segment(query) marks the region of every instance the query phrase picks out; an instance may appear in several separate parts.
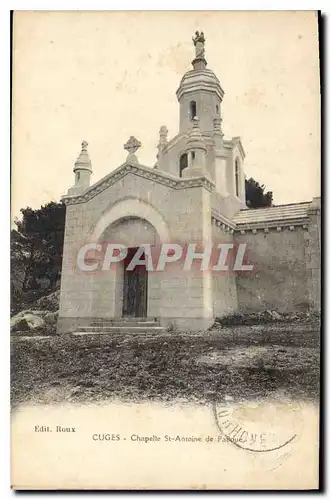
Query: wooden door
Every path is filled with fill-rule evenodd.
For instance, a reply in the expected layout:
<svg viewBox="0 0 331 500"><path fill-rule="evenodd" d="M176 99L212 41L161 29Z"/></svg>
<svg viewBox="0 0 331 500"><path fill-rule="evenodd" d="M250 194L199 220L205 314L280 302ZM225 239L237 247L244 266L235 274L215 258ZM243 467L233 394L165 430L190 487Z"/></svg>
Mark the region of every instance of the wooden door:
<svg viewBox="0 0 331 500"><path fill-rule="evenodd" d="M132 271L128 271L127 267L133 256L137 250L137 248L129 248L127 257L124 262L123 296L123 317L147 317L147 296L148 274L145 265L136 266ZM144 260L144 255L142 255L140 259Z"/></svg>

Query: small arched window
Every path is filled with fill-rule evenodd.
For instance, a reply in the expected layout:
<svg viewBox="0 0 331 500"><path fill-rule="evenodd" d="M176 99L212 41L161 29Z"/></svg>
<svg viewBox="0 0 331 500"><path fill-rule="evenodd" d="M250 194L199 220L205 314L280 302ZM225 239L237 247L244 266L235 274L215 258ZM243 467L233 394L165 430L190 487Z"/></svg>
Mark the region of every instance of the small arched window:
<svg viewBox="0 0 331 500"><path fill-rule="evenodd" d="M76 173L77 177L77 183L80 179L80 172L78 172Z"/></svg>
<svg viewBox="0 0 331 500"><path fill-rule="evenodd" d="M197 110L196 103L195 101L191 101L190 104L190 119L193 120L197 115Z"/></svg>
<svg viewBox="0 0 331 500"><path fill-rule="evenodd" d="M236 196L239 197L239 193L240 177L240 163L239 158L236 158L235 163L235 182Z"/></svg>
<svg viewBox="0 0 331 500"><path fill-rule="evenodd" d="M218 116L219 112L219 106L217 103L216 108L216 113Z"/></svg>
<svg viewBox="0 0 331 500"><path fill-rule="evenodd" d="M192 163L195 159L195 153L193 150L191 153Z"/></svg>
<svg viewBox="0 0 331 500"><path fill-rule="evenodd" d="M188 164L188 157L187 153L185 153L181 155L179 165L179 177L182 177L182 173L185 168L187 168Z"/></svg>

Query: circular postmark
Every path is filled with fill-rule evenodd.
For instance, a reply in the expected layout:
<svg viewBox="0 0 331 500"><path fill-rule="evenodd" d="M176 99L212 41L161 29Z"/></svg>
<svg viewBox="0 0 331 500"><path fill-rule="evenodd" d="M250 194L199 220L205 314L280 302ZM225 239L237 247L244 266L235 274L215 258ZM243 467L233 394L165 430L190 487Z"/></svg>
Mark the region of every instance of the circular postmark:
<svg viewBox="0 0 331 500"><path fill-rule="evenodd" d="M238 448L251 452L260 453L264 453L281 450L295 441L301 433L303 423L301 407L299 403L287 402L289 403L271 402L253 402L229 407L213 402L213 412L216 425L222 439L227 442L231 443Z"/></svg>

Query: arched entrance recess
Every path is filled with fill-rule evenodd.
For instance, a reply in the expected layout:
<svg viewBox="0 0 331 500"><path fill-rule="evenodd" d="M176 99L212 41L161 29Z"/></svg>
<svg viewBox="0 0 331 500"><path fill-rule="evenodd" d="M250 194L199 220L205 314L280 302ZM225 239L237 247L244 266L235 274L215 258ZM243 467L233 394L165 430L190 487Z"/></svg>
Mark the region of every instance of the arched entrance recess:
<svg viewBox="0 0 331 500"><path fill-rule="evenodd" d="M161 242L166 242L170 240L170 236L168 226L162 215L161 215L157 209L150 204L137 198L127 198L115 203L107 212L102 215L94 227L90 238L93 243L99 240L101 236L108 227L116 221L130 217L135 217L146 220L148 222L155 228Z"/></svg>

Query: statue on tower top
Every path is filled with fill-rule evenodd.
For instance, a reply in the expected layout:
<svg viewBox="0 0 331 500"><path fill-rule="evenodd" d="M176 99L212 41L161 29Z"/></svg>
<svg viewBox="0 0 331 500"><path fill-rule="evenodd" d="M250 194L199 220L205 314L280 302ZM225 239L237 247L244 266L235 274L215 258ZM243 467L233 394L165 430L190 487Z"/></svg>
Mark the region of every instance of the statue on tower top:
<svg viewBox="0 0 331 500"><path fill-rule="evenodd" d="M195 57L199 59L201 59L205 57L205 47L204 49L205 39L204 34L201 30L200 34L198 30L195 33L195 37L192 37L192 40L195 47L195 53L196 51Z"/></svg>

